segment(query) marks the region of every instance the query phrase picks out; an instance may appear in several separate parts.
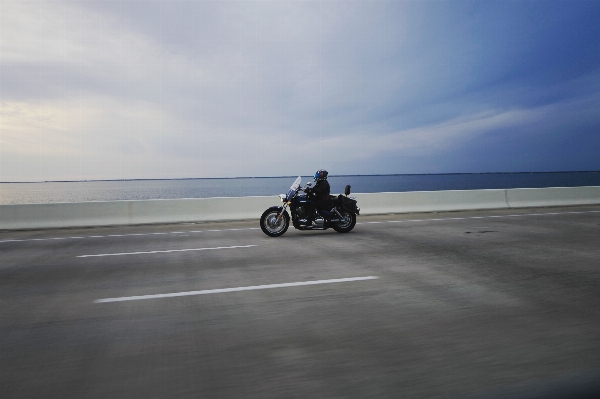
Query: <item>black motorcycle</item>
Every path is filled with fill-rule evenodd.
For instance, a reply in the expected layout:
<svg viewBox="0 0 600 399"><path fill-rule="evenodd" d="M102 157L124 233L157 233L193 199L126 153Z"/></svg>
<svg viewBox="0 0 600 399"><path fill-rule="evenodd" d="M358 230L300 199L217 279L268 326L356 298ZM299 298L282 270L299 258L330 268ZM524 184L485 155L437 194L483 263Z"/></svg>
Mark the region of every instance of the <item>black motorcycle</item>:
<svg viewBox="0 0 600 399"><path fill-rule="evenodd" d="M298 177L292 185L288 193L279 195L279 196L284 205L279 207L276 206L268 208L262 215L260 221L260 225L263 232L269 236L276 237L283 235L288 229L290 221L290 217L285 207L290 207L293 226L299 230L326 230L330 227L340 233L346 233L351 231L354 227L356 223L356 216L359 215L360 210L357 206L357 202L354 197L349 197L351 187L346 185L344 195L335 196L331 196L332 208L325 210L317 210L314 219L315 225L307 226L300 222L307 219L308 206L312 201L306 193L307 189L313 184L309 182L304 187L300 187L301 177Z"/></svg>

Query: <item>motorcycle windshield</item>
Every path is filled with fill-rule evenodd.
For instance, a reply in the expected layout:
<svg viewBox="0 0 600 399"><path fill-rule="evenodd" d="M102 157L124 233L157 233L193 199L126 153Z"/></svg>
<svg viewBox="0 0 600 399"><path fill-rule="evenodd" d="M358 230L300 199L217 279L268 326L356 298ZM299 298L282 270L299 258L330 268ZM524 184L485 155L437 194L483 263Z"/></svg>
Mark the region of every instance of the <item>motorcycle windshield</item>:
<svg viewBox="0 0 600 399"><path fill-rule="evenodd" d="M288 201L290 199L296 190L300 185L301 181L301 177L299 175L290 188L290 189L287 194Z"/></svg>

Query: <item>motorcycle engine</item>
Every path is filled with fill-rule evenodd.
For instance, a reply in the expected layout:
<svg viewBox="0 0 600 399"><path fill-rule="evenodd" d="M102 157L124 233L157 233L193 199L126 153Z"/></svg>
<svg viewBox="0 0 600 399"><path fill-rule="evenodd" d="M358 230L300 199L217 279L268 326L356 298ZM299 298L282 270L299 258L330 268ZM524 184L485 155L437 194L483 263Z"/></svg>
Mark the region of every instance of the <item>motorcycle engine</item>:
<svg viewBox="0 0 600 399"><path fill-rule="evenodd" d="M306 218L306 210L302 207L297 207L296 210L296 214L297 214L299 218L303 219Z"/></svg>

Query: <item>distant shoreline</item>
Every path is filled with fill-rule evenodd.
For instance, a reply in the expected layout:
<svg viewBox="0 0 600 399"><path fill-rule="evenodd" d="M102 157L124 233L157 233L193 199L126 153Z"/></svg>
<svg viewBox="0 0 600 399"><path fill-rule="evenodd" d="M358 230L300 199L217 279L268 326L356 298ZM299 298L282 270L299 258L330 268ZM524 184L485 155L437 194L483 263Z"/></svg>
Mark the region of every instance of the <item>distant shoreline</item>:
<svg viewBox="0 0 600 399"><path fill-rule="evenodd" d="M192 180L224 180L247 179L261 179L294 178L298 175L290 175L288 176L257 176L235 177L206 177L168 178L145 178L123 179L108 179L86 180L55 180L33 181L0 181L0 184L26 184L49 183L73 183L96 182L114 182L137 181L169 181ZM559 171L537 172L486 172L464 173L455 172L453 173L415 173L377 174L359 174L337 175L328 175L331 177L362 177L385 176L430 176L437 175L441 176L448 175L478 175L495 174L493 175L504 174L508 175L515 174L542 174L575 173L600 173L600 170L592 170L590 171ZM308 175L300 177L313 177Z"/></svg>

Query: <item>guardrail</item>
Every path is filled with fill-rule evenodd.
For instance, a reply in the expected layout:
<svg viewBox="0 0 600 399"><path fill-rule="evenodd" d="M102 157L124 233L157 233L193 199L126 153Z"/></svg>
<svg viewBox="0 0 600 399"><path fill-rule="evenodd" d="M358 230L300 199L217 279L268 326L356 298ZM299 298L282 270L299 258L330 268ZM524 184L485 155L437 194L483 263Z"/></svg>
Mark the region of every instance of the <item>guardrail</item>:
<svg viewBox="0 0 600 399"><path fill-rule="evenodd" d="M67 203L0 205L0 229L30 229L166 223L258 219L266 207L281 204L276 196L262 197L233 197L186 199ZM366 193L351 194L356 198L361 209L361 215L378 214L513 208L574 205L600 204L600 186L587 186L585 187L506 189L449 191Z"/></svg>

